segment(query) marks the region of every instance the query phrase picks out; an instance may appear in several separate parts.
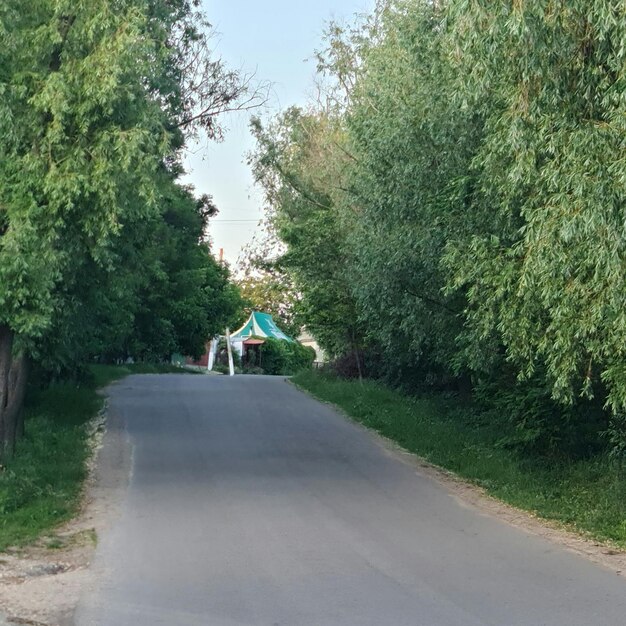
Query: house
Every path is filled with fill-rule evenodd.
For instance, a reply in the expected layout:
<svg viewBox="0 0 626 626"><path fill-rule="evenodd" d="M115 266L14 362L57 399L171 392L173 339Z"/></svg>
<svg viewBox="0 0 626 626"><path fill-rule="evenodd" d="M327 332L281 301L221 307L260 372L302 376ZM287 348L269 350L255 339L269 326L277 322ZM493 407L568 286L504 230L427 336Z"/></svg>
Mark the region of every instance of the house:
<svg viewBox="0 0 626 626"><path fill-rule="evenodd" d="M313 348L315 352L315 358L314 365L318 367L323 364L327 360L324 352L317 342L315 338L311 334L306 328L303 328L301 335L298 338L298 340L302 345Z"/></svg>

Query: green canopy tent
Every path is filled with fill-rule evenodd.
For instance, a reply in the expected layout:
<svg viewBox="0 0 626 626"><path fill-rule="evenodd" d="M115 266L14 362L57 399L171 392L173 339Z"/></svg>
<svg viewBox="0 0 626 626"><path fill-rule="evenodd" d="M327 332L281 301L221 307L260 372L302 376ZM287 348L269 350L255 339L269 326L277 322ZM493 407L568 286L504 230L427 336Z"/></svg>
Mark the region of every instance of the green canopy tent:
<svg viewBox="0 0 626 626"><path fill-rule="evenodd" d="M278 328L270 314L253 311L246 323L239 329L230 335L230 341L234 350L238 352L242 360L248 360L250 356L250 351L256 354L256 358L260 363L260 346L268 339L272 339L294 343L294 340Z"/></svg>
<svg viewBox="0 0 626 626"><path fill-rule="evenodd" d="M271 315L266 313L252 312L249 318L243 326L238 330L231 334L231 341L233 344L238 343L242 343L253 338L271 338L291 342L295 341L288 336L277 327Z"/></svg>
<svg viewBox="0 0 626 626"><path fill-rule="evenodd" d="M271 315L254 311L250 316L244 325L236 331L229 335L231 347L243 358L247 348L258 349L259 345L269 338L293 343L296 341L288 336L278 328ZM206 356L207 361L207 369L212 371L218 351L219 338L215 338L210 342L208 352Z"/></svg>

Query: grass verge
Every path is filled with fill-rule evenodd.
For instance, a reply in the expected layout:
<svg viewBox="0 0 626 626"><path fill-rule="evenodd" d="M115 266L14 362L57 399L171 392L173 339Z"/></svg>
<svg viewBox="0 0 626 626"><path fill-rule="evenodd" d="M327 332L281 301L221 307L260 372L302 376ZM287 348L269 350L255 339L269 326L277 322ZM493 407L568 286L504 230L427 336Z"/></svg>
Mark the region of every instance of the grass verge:
<svg viewBox="0 0 626 626"><path fill-rule="evenodd" d="M93 384L97 389L105 386L128 375L135 374L163 374L167 373L186 374L198 374L203 373L190 369L185 369L175 365L167 364L133 363L135 364L115 365L92 365L90 368L93 375Z"/></svg>
<svg viewBox="0 0 626 626"><path fill-rule="evenodd" d="M0 471L0 552L11 546L23 545L75 515L79 507L82 488L86 475L86 461L90 452L87 423L102 409L104 399L96 390L132 373L161 373L186 371L166 365L134 364L125 366L92 366L92 378L84 384L56 384L46 388L29 390L25 410L25 437L18 442L16 453Z"/></svg>
<svg viewBox="0 0 626 626"><path fill-rule="evenodd" d="M478 418L469 406L454 397L432 395L412 398L373 382L344 381L320 373L307 371L294 376L293 382L319 399L335 404L355 420L396 442L407 450L484 488L487 493L515 506L532 512L544 518L557 521L578 532L626 548L626 481L619 478L614 468L604 456L578 461L551 461L535 457L524 457L517 452L497 445L499 434Z"/></svg>

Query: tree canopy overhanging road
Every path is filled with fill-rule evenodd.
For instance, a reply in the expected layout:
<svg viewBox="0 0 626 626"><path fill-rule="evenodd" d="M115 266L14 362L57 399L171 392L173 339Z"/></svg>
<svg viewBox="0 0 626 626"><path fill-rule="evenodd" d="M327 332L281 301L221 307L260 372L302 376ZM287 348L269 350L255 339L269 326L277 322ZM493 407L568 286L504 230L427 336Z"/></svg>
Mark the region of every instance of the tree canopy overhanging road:
<svg viewBox="0 0 626 626"><path fill-rule="evenodd" d="M328 21L316 52L315 94L308 103L279 110L265 77L232 68L219 57L209 0L0 0L0 551L35 541L55 549L72 544L59 525L77 515L89 466L94 418L104 401L96 391L126 373L178 371L217 344L217 371L309 377L308 389L410 449L480 485L496 497L626 549L626 97L626 13L623 0L484 2L461 0L375 0L350 22ZM462 507L443 489L384 451L370 435L277 378L132 378L112 390L111 440L119 419L133 447L132 468L116 522L102 538L95 570L98 588L83 597L76 623L131 624L608 624L624 622L624 581L544 541ZM213 255L211 220L219 210L210 195L197 193L184 179L190 147L225 138L227 112L256 110L249 127L255 145L247 157L265 216L234 271ZM285 337L249 336L234 364L227 336L258 308L273 315L286 335L314 340L325 371L310 370L313 354ZM299 38L304 13L293 4L265 12ZM282 38L273 38L278 60L297 57ZM268 40L268 29L255 21L253 30ZM224 221L234 226L251 221L234 215ZM21 577L3 573L0 578L22 586ZM239 11L237 20L252 22L252 11Z"/></svg>
<svg viewBox="0 0 626 626"><path fill-rule="evenodd" d="M132 450L131 478L115 523L100 539L94 566L98 581L97 588L86 592L75 616L75 626L231 625L438 626L622 624L626 608L626 584L622 578L557 546L459 504L442 487L385 451L368 433L325 405L313 400L282 379L269 377L133 376L111 388L110 411L127 431Z"/></svg>

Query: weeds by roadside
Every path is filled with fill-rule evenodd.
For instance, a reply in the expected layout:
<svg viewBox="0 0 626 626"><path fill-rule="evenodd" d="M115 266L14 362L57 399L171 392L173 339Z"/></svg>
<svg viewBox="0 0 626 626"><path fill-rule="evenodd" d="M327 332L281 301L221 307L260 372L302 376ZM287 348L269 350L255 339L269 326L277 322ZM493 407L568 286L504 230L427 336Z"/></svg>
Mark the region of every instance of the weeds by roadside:
<svg viewBox="0 0 626 626"><path fill-rule="evenodd" d="M83 483L86 477L86 461L89 454L88 423L102 408L104 399L96 390L132 373L152 373L185 372L179 368L167 365L134 364L122 366L93 365L89 379L80 385L67 383L55 384L43 389L30 389L27 397L25 418L26 430L24 438L18 442L15 454L0 471L0 552L10 546L23 544L34 539L47 530L71 518L78 509Z"/></svg>
<svg viewBox="0 0 626 626"><path fill-rule="evenodd" d="M524 455L497 444L501 436L492 426L477 418L471 406L454 397L442 395L410 397L368 380L363 383L342 380L306 370L292 379L296 384L320 399L337 405L355 420L397 442L404 448L482 487L490 494L510 504L556 521L601 540L608 540L626 548L626 481L619 477L605 454L581 460L549 459Z"/></svg>

